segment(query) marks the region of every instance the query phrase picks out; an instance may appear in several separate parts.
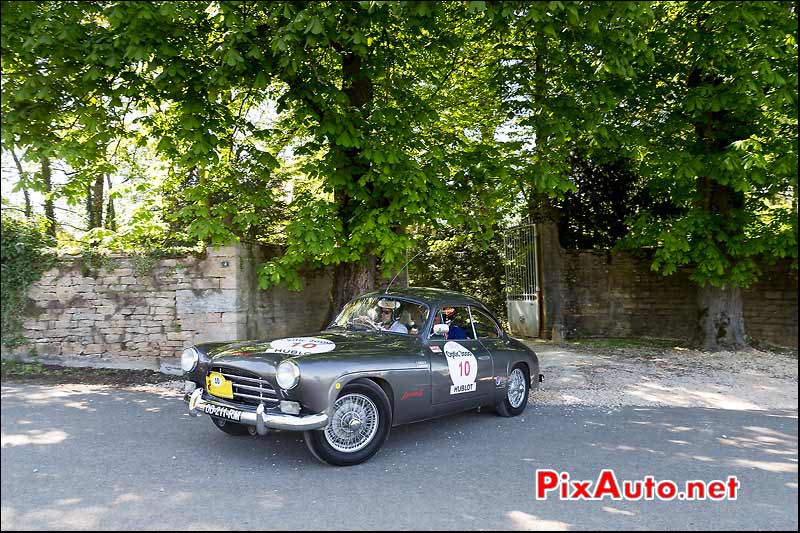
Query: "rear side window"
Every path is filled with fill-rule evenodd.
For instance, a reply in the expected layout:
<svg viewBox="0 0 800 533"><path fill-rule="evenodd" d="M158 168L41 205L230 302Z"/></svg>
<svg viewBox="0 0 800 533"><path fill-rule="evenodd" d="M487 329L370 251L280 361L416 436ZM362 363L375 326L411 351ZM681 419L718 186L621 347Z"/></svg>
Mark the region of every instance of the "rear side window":
<svg viewBox="0 0 800 533"><path fill-rule="evenodd" d="M474 307L471 307L472 321L477 338L484 339L498 338L502 335L498 325L486 314L480 310Z"/></svg>

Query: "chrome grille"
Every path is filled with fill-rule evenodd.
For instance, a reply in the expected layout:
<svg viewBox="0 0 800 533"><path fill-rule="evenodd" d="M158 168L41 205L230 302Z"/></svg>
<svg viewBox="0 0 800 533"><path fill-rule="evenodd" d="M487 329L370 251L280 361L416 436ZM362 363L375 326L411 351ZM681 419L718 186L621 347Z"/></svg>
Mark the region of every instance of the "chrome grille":
<svg viewBox="0 0 800 533"><path fill-rule="evenodd" d="M263 403L270 405L279 403L278 395L275 390L269 382L263 378L255 374L249 372L234 368L216 366L211 368L212 371L221 373L224 377L232 382L232 387L234 400L253 405L257 405Z"/></svg>

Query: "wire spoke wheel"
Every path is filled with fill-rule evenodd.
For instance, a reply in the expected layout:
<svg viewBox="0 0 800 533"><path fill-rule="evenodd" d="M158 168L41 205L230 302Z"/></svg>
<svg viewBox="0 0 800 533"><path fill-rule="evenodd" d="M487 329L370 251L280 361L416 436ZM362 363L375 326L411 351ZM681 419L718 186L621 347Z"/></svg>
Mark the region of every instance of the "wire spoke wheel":
<svg viewBox="0 0 800 533"><path fill-rule="evenodd" d="M372 400L363 394L351 393L340 397L334 405L331 421L324 431L327 443L337 451L345 453L353 453L363 449L372 441L378 431L380 419L378 408Z"/></svg>
<svg viewBox="0 0 800 533"><path fill-rule="evenodd" d="M508 400L512 408L517 409L526 399L526 393L525 373L519 368L515 368L511 373L507 387L507 394Z"/></svg>

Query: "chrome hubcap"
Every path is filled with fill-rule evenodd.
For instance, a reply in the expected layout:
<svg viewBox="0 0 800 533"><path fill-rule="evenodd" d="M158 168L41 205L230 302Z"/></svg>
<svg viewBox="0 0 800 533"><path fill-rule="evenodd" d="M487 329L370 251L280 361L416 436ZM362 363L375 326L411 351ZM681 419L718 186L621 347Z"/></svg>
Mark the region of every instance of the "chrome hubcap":
<svg viewBox="0 0 800 533"><path fill-rule="evenodd" d="M356 413L349 413L343 417L342 425L345 429L351 433L359 431L363 424L363 423Z"/></svg>
<svg viewBox="0 0 800 533"><path fill-rule="evenodd" d="M521 369L517 368L512 371L509 380L507 390L507 396L512 408L518 408L525 399L525 394L526 388L524 372Z"/></svg>
<svg viewBox="0 0 800 533"><path fill-rule="evenodd" d="M348 394L338 399L335 404L331 421L324 431L326 440L336 451L351 453L361 450L371 442L377 432L379 419L378 409L374 403L366 396L359 394Z"/></svg>

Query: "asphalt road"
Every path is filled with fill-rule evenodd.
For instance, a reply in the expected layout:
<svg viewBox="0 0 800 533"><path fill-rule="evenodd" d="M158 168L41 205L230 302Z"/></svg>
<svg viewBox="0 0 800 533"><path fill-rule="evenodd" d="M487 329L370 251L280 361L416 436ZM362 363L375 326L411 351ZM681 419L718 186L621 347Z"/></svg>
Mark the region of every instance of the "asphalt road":
<svg viewBox="0 0 800 533"><path fill-rule="evenodd" d="M797 410L764 412L715 410L696 408L621 408L617 410L530 406L520 418L503 419L490 412L471 412L394 429L383 449L367 463L346 469L320 465L307 451L300 434L278 432L262 437L231 437L212 427L209 417L190 418L177 395L75 386L2 385L2 529L158 529L162 530L241 529L610 529L687 530L798 529ZM613 468L618 479L697 480L715 480L736 474L741 485L737 501L561 501L554 496L542 501L534 500L534 473L537 468L568 472L573 480L595 480L603 468Z"/></svg>

